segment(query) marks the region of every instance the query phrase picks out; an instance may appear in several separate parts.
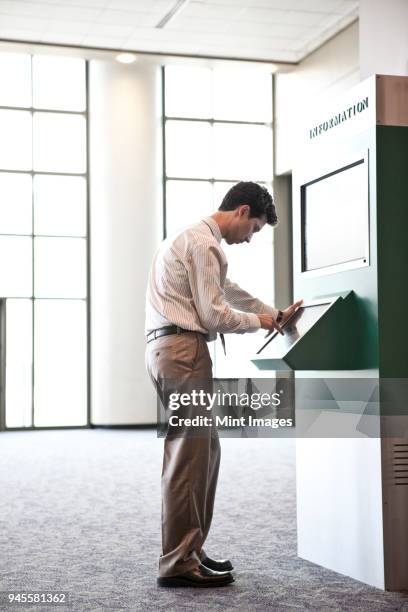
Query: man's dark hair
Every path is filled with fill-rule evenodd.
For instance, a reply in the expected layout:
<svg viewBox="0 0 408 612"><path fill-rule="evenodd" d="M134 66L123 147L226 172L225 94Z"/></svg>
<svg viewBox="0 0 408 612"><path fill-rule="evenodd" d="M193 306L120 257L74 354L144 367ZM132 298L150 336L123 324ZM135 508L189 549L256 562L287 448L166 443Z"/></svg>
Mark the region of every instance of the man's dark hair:
<svg viewBox="0 0 408 612"><path fill-rule="evenodd" d="M225 211L229 211L234 210L241 205L246 204L250 207L250 217L255 217L260 218L265 215L267 224L274 226L277 224L277 216L273 198L266 188L254 182L247 182L241 181L232 187L225 196L218 210Z"/></svg>

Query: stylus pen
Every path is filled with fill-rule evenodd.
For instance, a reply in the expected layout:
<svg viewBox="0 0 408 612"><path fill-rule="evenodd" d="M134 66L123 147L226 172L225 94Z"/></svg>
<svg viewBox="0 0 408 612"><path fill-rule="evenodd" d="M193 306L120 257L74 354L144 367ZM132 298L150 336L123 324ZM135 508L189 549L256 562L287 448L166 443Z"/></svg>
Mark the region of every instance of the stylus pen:
<svg viewBox="0 0 408 612"><path fill-rule="evenodd" d="M268 338L272 333L276 332L282 334L280 335L284 335L284 334L283 330L279 330L275 328L273 329L268 331L268 332L265 337L266 338Z"/></svg>

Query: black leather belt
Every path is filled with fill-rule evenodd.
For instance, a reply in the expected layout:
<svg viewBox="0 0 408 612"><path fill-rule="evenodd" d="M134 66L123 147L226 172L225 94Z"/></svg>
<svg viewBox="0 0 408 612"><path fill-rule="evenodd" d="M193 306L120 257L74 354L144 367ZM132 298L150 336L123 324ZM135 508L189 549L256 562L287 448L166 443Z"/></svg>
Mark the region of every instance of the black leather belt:
<svg viewBox="0 0 408 612"><path fill-rule="evenodd" d="M184 333L189 332L190 334L193 330L187 330L175 325L172 326L169 326L149 332L146 337L147 343L148 343L157 338L168 335Z"/></svg>

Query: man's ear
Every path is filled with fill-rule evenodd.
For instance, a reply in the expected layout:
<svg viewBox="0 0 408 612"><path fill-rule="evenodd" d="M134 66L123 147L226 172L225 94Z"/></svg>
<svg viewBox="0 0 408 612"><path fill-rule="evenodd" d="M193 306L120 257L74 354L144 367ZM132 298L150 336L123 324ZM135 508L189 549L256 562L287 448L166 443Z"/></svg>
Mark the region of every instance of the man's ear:
<svg viewBox="0 0 408 612"><path fill-rule="evenodd" d="M240 206L239 211L239 217L248 216L249 218L250 208L248 204L244 204Z"/></svg>

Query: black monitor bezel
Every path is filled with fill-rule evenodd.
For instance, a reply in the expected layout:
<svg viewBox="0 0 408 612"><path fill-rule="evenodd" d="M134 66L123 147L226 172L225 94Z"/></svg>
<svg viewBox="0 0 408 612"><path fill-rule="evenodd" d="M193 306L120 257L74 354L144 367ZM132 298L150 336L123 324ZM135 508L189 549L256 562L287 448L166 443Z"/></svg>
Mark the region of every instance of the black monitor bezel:
<svg viewBox="0 0 408 612"><path fill-rule="evenodd" d="M368 264L368 252L364 258L360 259L347 260L333 264L329 266L322 266L319 268L307 269L306 256L306 237L305 233L306 225L306 195L307 187L321 181L362 164L367 164L367 181L368 179L368 155L362 155L358 160L326 173L305 183L300 186L300 225L301 243L300 247L301 251L301 274L314 274L332 269L334 271L345 266L349 265L353 266L359 263L363 266ZM367 196L367 220L369 224L369 201Z"/></svg>

